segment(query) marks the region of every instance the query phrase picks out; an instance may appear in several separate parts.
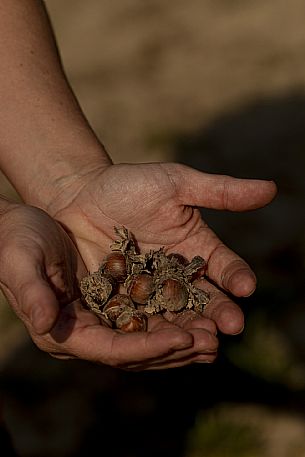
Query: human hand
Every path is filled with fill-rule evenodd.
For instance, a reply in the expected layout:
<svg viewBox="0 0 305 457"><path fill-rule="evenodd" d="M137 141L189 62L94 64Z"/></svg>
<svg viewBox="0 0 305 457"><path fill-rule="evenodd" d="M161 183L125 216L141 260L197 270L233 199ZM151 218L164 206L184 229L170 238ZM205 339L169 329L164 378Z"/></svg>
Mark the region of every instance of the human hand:
<svg viewBox="0 0 305 457"><path fill-rule="evenodd" d="M206 319L205 337L201 337L201 346L193 347L193 336L187 332L157 316L149 320L148 332L141 332L133 334L125 334L102 325L98 317L83 308L79 300L78 279L84 276L87 271L72 241L62 227L43 211L26 205L10 204L6 202L4 211L0 211L0 234L0 285L9 303L25 325L31 337L39 348L58 358L79 358L118 367L133 369L152 369L183 365L192 361L201 361L212 362L215 358L218 344L213 322Z"/></svg>
<svg viewBox="0 0 305 457"><path fill-rule="evenodd" d="M242 312L221 291L228 291L238 296L249 295L255 288L255 277L247 265L223 245L201 219L196 206L242 210L263 206L271 200L275 193L274 184L265 182L239 181L204 174L177 164L117 165L102 169L97 164L101 159L104 164L110 161L83 115L62 71L50 25L42 2L7 2L0 17L5 27L0 27L5 36L1 50L1 86L4 97L5 114L1 123L1 168L25 201L48 210L71 231L87 268L93 270L97 268L112 239L114 225L125 225L134 233L143 251L164 245L168 252L177 251L189 258L200 253L208 262L207 276L212 281L203 285L211 292L211 300L204 314L214 319L219 329L226 333L237 333L243 326ZM215 326L208 318L177 320L171 324L157 315L149 319L149 334L121 336L103 326L91 332L95 317L70 302L75 277L69 278L70 285L58 290L57 279L62 286L63 269L72 274L71 261L76 258L78 267L82 264L64 234L44 218L39 227L50 230L52 243L36 229L29 233L31 225L22 226L28 235L20 238L11 221L12 233L7 232L7 246L13 246L16 239L10 237L15 233L18 242L10 255L2 241L0 252L4 249L7 272L2 268L3 286L9 299L36 339L52 352L60 350L55 341L60 341L65 353L114 364L139 364L142 368L145 360L148 365L181 364L200 360L207 361L216 347ZM33 322L35 310L39 302L47 312L43 319L44 323L35 335L29 316L33 311ZM47 273L49 265L53 265L54 259L61 260L53 273ZM23 268L26 262L32 275L24 286L23 279L28 277ZM94 345L92 337L97 332L100 337ZM70 335L63 332L72 322ZM43 333L57 323L48 336ZM52 202L47 209L44 204L50 198ZM18 266L21 253L24 259ZM34 307L32 293L37 300ZM37 257L32 257L32 247ZM110 352L109 342L113 344Z"/></svg>
<svg viewBox="0 0 305 457"><path fill-rule="evenodd" d="M199 207L236 211L244 211L263 207L273 199L276 193L276 187L273 182L260 180L238 179L227 176L208 174L180 164L170 163L158 163L154 164L125 164L113 165L93 171L80 181L67 188L49 209L50 213L68 227L71 231L87 268L91 271L96 271L114 238L113 226L125 225L136 237L140 250L144 252L164 246L167 253L177 252L189 259L196 255L201 255L207 262L206 279L201 282L201 286L210 293L211 298L203 313L204 318L213 319L221 332L228 334L238 334L244 327L243 313L227 294L239 297L249 296L256 288L256 279L254 273L244 260L223 244L212 230L201 218ZM200 329L206 326L206 319L176 321L176 325L181 325L190 332L197 328L196 341L200 341ZM66 190L74 198L66 199Z"/></svg>

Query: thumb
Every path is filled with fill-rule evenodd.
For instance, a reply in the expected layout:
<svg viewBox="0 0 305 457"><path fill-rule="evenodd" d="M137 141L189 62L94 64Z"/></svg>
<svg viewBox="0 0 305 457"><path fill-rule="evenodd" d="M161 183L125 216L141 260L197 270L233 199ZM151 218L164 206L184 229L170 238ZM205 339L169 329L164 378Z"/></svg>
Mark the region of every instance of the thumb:
<svg viewBox="0 0 305 457"><path fill-rule="evenodd" d="M24 323L28 327L32 327L36 333L41 335L50 331L54 325L57 319L59 311L59 304L55 294L47 280L43 276L40 266L31 258L23 256L19 262L14 262L14 267L12 272L7 269L7 273L4 280L1 280L1 287L5 296L17 315Z"/></svg>
<svg viewBox="0 0 305 457"><path fill-rule="evenodd" d="M211 174L203 172L181 164L166 164L167 172L174 183L180 200L185 205L195 206L221 210L240 211L250 210L260 208L271 202L277 193L276 184L272 181L253 179L241 179L225 175Z"/></svg>

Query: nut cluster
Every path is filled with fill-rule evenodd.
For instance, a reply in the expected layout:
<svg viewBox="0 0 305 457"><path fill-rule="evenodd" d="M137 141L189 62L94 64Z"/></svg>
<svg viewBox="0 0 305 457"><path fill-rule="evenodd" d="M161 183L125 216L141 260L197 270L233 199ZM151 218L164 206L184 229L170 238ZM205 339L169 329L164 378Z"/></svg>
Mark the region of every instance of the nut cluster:
<svg viewBox="0 0 305 457"><path fill-rule="evenodd" d="M153 314L166 312L179 313L186 309L192 309L197 312L201 312L203 308L209 301L209 294L193 285L193 281L203 276L207 264L201 256L195 256L190 263L182 256L178 254L172 254L166 255L163 248L143 254L139 253L136 247L136 242L128 230L124 227L114 227L115 232L118 237L110 247L112 251L103 259L102 263L97 271L84 277L80 282L80 288L83 299L88 308L102 318L107 320L112 327L126 332L143 331L147 330L147 317Z"/></svg>

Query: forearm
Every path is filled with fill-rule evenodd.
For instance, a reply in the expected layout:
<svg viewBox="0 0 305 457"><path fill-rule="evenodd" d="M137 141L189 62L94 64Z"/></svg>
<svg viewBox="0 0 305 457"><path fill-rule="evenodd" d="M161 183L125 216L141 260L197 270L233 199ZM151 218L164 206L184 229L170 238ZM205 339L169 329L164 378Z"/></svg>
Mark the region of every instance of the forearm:
<svg viewBox="0 0 305 457"><path fill-rule="evenodd" d="M46 208L52 199L56 198L61 189L69 186L72 181L97 166L106 166L111 162L103 147L90 127L77 102L63 71L51 27L42 2L35 0L0 0L0 167L26 202Z"/></svg>

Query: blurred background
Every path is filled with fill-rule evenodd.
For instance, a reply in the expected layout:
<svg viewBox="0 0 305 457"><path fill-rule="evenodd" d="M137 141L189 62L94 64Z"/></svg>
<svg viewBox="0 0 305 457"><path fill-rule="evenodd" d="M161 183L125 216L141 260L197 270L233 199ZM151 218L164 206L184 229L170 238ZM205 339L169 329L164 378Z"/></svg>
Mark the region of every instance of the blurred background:
<svg viewBox="0 0 305 457"><path fill-rule="evenodd" d="M178 0L86 0L46 0L68 78L88 119L115 162L178 161L209 172L275 180L279 188L277 199L267 208L243 214L204 211L204 217L220 237L251 264L258 277L258 289L251 298L239 301L247 317L246 330L238 337L221 337L221 348L217 363L151 373L127 373L78 361L58 361L39 351L30 340L22 325L12 313L3 298L0 305L0 391L5 421L16 449L21 457L81 457L95 453L118 457L305 457L305 229L305 152L305 3L301 0L284 1ZM0 191L11 198L19 198L4 178L0 178Z"/></svg>

